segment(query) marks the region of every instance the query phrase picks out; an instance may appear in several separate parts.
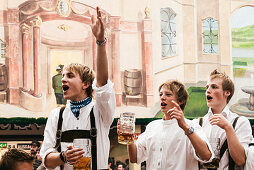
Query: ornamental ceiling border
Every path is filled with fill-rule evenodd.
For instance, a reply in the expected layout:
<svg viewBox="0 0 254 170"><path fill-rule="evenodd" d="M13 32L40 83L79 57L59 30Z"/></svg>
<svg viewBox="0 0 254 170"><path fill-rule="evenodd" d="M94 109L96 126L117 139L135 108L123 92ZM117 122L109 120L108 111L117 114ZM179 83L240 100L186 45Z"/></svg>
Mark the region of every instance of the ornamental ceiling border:
<svg viewBox="0 0 254 170"><path fill-rule="evenodd" d="M19 14L20 22L24 22L28 19L36 15L44 14L43 15L48 14L46 15L58 14L59 16L60 17L67 18L73 15L81 17L86 17L90 18L91 16L96 14L96 9L92 7L85 4L84 4L70 0L40 0L38 1L29 1L25 2L19 6ZM110 22L110 14L108 13L104 10L102 10L102 18L106 24L106 28Z"/></svg>

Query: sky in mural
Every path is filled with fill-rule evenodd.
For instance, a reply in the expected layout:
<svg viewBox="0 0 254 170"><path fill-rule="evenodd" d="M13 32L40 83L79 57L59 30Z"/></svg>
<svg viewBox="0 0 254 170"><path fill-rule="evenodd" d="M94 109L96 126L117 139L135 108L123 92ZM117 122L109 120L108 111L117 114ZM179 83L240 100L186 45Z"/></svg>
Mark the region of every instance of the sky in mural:
<svg viewBox="0 0 254 170"><path fill-rule="evenodd" d="M243 7L239 9L233 14L231 21L231 27L234 28L239 28L251 25L254 25L254 7Z"/></svg>

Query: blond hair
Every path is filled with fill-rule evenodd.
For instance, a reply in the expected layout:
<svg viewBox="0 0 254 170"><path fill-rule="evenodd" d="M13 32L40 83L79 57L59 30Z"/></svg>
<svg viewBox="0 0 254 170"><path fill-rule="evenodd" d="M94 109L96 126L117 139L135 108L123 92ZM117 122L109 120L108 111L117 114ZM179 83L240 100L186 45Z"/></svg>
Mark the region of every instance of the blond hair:
<svg viewBox="0 0 254 170"><path fill-rule="evenodd" d="M86 90L86 93L88 97L93 97L93 93L92 84L95 77L94 72L94 71L87 66L84 65L79 63L72 63L64 67L64 70L71 72L79 73L77 74L79 75L81 80L86 84L89 84L89 86Z"/></svg>
<svg viewBox="0 0 254 170"><path fill-rule="evenodd" d="M217 78L218 78L222 79L222 85L223 91L229 91L230 93L230 94L227 98L227 103L229 103L229 102L232 97L234 93L235 88L234 85L234 84L230 77L228 75L227 76L225 72L223 73L216 70L218 69L216 69L210 73L210 78L211 80Z"/></svg>

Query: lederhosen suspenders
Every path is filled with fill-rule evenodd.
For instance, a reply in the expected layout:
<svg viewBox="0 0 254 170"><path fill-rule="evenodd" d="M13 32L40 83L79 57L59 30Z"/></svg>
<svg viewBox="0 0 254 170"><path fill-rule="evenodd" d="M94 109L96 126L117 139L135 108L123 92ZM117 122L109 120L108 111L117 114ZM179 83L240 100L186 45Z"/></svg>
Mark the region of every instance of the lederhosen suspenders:
<svg viewBox="0 0 254 170"><path fill-rule="evenodd" d="M221 159L225 152L228 147L227 139L226 139L223 144L220 150L220 159ZM234 170L235 164L235 163L232 158L229 152L228 151L229 159L229 170ZM236 124L238 119L239 119L239 115L238 117L236 117L232 125L233 128L235 129ZM203 118L200 118L199 120L199 124L202 128L203 122ZM200 161L199 163L199 170L200 168ZM208 170L210 170L209 167ZM214 170L216 169L211 169Z"/></svg>
<svg viewBox="0 0 254 170"><path fill-rule="evenodd" d="M97 170L97 152L96 143L97 131L96 127L94 114L93 111L93 107L90 113L90 119L91 129L89 130L70 130L62 132L62 125L63 117L62 115L65 108L65 106L64 106L60 108L59 116L57 129L56 136L56 144L55 148L59 151L57 152L61 152L61 142L67 142L72 143L74 139L79 138L86 138L91 139L92 166L92 170ZM63 170L63 165L62 165L59 167Z"/></svg>

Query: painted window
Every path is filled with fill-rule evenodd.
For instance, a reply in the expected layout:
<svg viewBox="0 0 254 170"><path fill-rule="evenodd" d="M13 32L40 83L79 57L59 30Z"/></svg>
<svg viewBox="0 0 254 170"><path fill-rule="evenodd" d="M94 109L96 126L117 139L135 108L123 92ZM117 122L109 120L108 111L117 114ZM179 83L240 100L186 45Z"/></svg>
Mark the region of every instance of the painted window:
<svg viewBox="0 0 254 170"><path fill-rule="evenodd" d="M176 21L175 23L176 14L172 9L168 8L163 8L160 10L161 24L161 33L162 51L162 57L166 57L175 55L176 53Z"/></svg>
<svg viewBox="0 0 254 170"><path fill-rule="evenodd" d="M2 42L4 41L0 39L0 58L4 58L5 56L5 48L6 46L4 42Z"/></svg>
<svg viewBox="0 0 254 170"><path fill-rule="evenodd" d="M213 19L214 18L208 17L210 18L207 18L202 21L202 25L203 31L202 30L203 38L203 52L206 53L218 53L218 21Z"/></svg>

